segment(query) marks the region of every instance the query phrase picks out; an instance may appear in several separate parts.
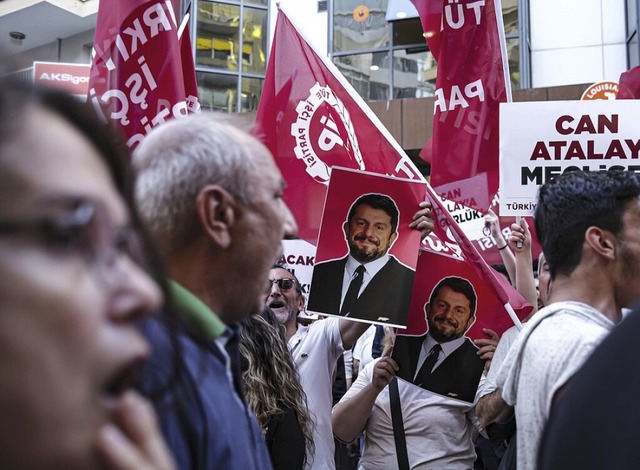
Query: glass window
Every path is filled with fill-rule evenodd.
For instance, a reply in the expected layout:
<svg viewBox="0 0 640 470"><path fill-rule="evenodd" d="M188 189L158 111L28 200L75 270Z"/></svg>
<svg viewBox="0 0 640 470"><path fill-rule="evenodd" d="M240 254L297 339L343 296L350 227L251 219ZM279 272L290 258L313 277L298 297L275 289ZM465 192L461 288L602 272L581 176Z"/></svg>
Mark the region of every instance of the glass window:
<svg viewBox="0 0 640 470"><path fill-rule="evenodd" d="M429 97L434 95L437 65L433 56L430 52L410 53L404 50L396 50L394 53L393 86L394 92L393 97L397 99L408 98Z"/></svg>
<svg viewBox="0 0 640 470"><path fill-rule="evenodd" d="M237 6L204 1L199 1L197 14L196 65L203 65L216 68L231 70L237 70L239 51L239 34L240 8Z"/></svg>
<svg viewBox="0 0 640 470"><path fill-rule="evenodd" d="M243 71L258 73L265 73L266 69L267 42L268 34L267 11L253 8L244 8L243 41L242 51Z"/></svg>
<svg viewBox="0 0 640 470"><path fill-rule="evenodd" d="M427 49L427 45L423 35L423 29L419 18L414 18L406 20L393 22L393 46L413 45Z"/></svg>
<svg viewBox="0 0 640 470"><path fill-rule="evenodd" d="M264 80L262 79L243 77L242 82L241 107L240 112L256 111L261 96Z"/></svg>
<svg viewBox="0 0 640 470"><path fill-rule="evenodd" d="M629 39L628 46L628 56L629 68L632 68L636 66L640 65L640 50L638 46L638 34L636 31L630 40Z"/></svg>
<svg viewBox="0 0 640 470"><path fill-rule="evenodd" d="M382 52L368 53L335 57L334 61L337 67L361 96L366 100L382 100L389 99L390 81L390 75L389 52Z"/></svg>
<svg viewBox="0 0 640 470"><path fill-rule="evenodd" d="M196 77L198 83L199 99L202 109L213 111L217 111L234 112L236 108L236 99L237 93L238 77L234 75L197 72Z"/></svg>
<svg viewBox="0 0 640 470"><path fill-rule="evenodd" d="M504 25L505 35L507 38L512 37L517 37L519 33L518 0L503 0L502 5L502 14Z"/></svg>
<svg viewBox="0 0 640 470"><path fill-rule="evenodd" d="M377 48L389 45L390 27L386 20L386 0L334 0L333 51L354 51Z"/></svg>
<svg viewBox="0 0 640 470"><path fill-rule="evenodd" d="M520 89L521 87L520 71L519 67L520 59L520 42L518 38L513 39L506 39L507 57L508 63L512 89Z"/></svg>
<svg viewBox="0 0 640 470"><path fill-rule="evenodd" d="M422 34L422 28L418 18L385 22L387 2L376 0L333 0L333 33L332 56L335 63L364 99L382 99L432 96L434 91L436 65ZM502 0L502 16L504 23L509 67L512 85L514 89L520 88L527 78L523 81L520 71L520 36L527 33L520 21L521 14L526 16L526 0ZM393 57L393 67L386 63L387 57ZM384 63L379 63L378 57L385 57ZM636 2L640 0L626 0Z"/></svg>
<svg viewBox="0 0 640 470"><path fill-rule="evenodd" d="M627 37L629 37L637 30L638 24L638 0L626 0L626 7L627 13L626 17L627 23Z"/></svg>

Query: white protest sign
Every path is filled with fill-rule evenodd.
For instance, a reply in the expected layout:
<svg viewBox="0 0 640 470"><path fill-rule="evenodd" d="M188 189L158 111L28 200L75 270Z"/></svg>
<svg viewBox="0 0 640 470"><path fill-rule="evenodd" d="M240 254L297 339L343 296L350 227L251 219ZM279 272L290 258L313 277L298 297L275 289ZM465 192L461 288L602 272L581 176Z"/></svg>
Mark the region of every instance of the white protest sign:
<svg viewBox="0 0 640 470"><path fill-rule="evenodd" d="M308 297L315 260L316 246L300 239L295 240L283 240L283 256L280 261L286 264L288 269L297 277L301 285L306 300Z"/></svg>
<svg viewBox="0 0 640 470"><path fill-rule="evenodd" d="M535 208L539 186L556 176L568 171L598 171L617 169L640 172L640 106L636 100L595 100L591 101L567 101L500 103L500 215L532 215Z"/></svg>

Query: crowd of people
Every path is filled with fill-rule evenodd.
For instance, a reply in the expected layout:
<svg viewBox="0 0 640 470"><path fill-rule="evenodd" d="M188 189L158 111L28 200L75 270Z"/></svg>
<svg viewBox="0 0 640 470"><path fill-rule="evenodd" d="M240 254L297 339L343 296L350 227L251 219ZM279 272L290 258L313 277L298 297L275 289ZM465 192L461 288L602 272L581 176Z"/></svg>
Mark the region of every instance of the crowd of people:
<svg viewBox="0 0 640 470"><path fill-rule="evenodd" d="M347 220L344 231L351 250L329 281L340 285L331 307L343 317L301 322L306 306L301 282L281 259L283 239L296 237L297 225L283 198L284 181L270 152L237 117L203 112L155 127L130 156L119 135L96 117L90 106L64 93L5 80L0 85L0 411L0 469L190 469L462 469L633 468L634 394L636 390L634 337L638 314L623 315L640 296L640 178L629 172L567 173L541 186L534 221L542 250L534 276L531 230L524 219L513 225L506 239L492 211L485 218L513 285L535 308L522 326L473 342L465 334L480 312L474 286L462 277L446 276L435 286L423 311L427 334L409 337L347 317L369 318L353 303L391 257L386 253L397 234L397 221L382 201L368 199L353 205L359 219L374 217L384 229L374 233ZM409 227L427 236L435 226L429 202L419 204ZM336 395L336 376L345 376L344 388ZM384 309L370 317L374 320L393 316Z"/></svg>

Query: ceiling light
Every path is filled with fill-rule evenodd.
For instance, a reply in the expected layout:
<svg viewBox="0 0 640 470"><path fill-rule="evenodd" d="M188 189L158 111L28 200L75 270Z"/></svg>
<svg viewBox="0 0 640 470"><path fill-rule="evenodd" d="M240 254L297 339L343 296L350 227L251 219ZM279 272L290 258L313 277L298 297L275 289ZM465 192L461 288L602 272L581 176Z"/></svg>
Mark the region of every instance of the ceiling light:
<svg viewBox="0 0 640 470"><path fill-rule="evenodd" d="M22 45L23 41L26 37L27 36L23 33L18 31L12 31L8 33L10 34L9 35L12 43L18 45Z"/></svg>

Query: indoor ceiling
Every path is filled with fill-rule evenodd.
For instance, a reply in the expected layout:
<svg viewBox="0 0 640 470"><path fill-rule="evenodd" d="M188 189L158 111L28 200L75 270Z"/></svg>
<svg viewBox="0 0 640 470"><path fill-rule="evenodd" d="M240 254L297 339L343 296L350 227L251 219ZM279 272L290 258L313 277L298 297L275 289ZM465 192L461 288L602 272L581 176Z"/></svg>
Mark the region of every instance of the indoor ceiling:
<svg viewBox="0 0 640 470"><path fill-rule="evenodd" d="M0 0L0 58L20 53L55 41L59 38L66 38L85 31L95 28L96 21L98 0L91 0L83 2L79 0L38 1L20 0ZM21 32L25 35L25 39L18 41L12 40L8 34L13 31Z"/></svg>

